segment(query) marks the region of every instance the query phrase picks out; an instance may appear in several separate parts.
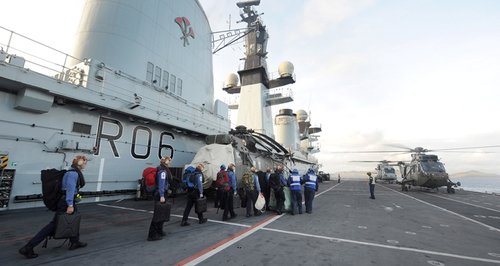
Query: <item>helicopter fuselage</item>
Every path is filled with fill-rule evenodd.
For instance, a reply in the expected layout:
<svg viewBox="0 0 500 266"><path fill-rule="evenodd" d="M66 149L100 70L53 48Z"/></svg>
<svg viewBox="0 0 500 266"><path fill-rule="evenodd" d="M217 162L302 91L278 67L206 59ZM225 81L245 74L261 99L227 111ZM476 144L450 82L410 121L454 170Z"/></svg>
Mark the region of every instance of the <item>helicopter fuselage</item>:
<svg viewBox="0 0 500 266"><path fill-rule="evenodd" d="M375 170L377 170L377 175L375 176L375 180L377 181L381 180L382 181L386 181L390 183L397 180L397 178L395 170L393 167L386 164L379 164Z"/></svg>
<svg viewBox="0 0 500 266"><path fill-rule="evenodd" d="M203 173L205 178L204 188L212 187L212 183L215 179L221 165L227 166L231 163L235 164L236 172L236 176L240 177L253 166L258 170L265 171L268 167L272 169L279 165L284 167L285 177L290 169L297 169L300 174L305 174L309 168L318 171L317 159L308 159L297 151L293 155L278 152L278 150L272 147L277 143L273 143L269 140L264 138L259 139L258 136L247 133L228 135L230 134L226 134L214 136L214 139L210 140L211 144L201 147L193 159L191 165L195 166L200 163L204 165L204 169Z"/></svg>
<svg viewBox="0 0 500 266"><path fill-rule="evenodd" d="M448 186L450 183L448 174L445 169L443 164L439 161L437 155L429 155L423 154L417 153L419 154L412 154L412 160L409 164L405 164L401 172L402 173L403 181L402 180L403 185L410 185L431 188L438 188L444 186Z"/></svg>

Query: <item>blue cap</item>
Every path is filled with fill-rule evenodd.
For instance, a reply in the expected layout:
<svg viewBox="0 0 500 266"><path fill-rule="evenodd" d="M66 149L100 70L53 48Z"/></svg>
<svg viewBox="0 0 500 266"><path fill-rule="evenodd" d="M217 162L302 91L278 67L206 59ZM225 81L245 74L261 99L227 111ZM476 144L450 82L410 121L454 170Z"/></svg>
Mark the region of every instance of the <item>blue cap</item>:
<svg viewBox="0 0 500 266"><path fill-rule="evenodd" d="M226 169L226 167L223 163L220 167L220 169Z"/></svg>

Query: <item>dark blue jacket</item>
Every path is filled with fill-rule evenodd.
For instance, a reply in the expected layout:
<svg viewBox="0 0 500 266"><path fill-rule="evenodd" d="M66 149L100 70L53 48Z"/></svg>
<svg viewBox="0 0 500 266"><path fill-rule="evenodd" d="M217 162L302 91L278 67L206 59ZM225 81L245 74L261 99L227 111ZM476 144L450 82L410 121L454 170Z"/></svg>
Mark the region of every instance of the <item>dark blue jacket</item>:
<svg viewBox="0 0 500 266"><path fill-rule="evenodd" d="M234 190L232 191L236 191L237 187L237 182L235 172L234 174L233 170L229 169L227 172L230 179L230 182L231 188Z"/></svg>
<svg viewBox="0 0 500 266"><path fill-rule="evenodd" d="M309 171L305 176L304 174L305 187L308 188L313 189L317 191L318 189L318 182L316 174L312 171Z"/></svg>
<svg viewBox="0 0 500 266"><path fill-rule="evenodd" d="M168 176L169 172L165 168L161 167L159 167L157 173L157 181L158 191L160 195L160 197L165 197L165 191L168 191Z"/></svg>
<svg viewBox="0 0 500 266"><path fill-rule="evenodd" d="M62 190L66 192L66 202L68 206L73 205L74 205L74 199L76 194L78 194L78 189L77 185L79 176L77 171L73 170L75 169L70 169L64 174L62 182L62 187L61 185Z"/></svg>
<svg viewBox="0 0 500 266"><path fill-rule="evenodd" d="M290 190L295 191L300 191L301 189L301 184L303 180L302 178L297 171L293 171L291 175L289 176L288 181L288 182L290 186Z"/></svg>

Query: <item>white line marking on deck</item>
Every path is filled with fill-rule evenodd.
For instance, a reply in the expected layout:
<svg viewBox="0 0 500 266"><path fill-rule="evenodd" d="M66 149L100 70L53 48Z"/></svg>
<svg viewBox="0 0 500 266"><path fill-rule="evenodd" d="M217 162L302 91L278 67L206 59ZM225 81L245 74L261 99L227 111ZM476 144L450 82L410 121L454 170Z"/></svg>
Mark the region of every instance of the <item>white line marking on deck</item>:
<svg viewBox="0 0 500 266"><path fill-rule="evenodd" d="M254 227L247 231L245 231L240 235L229 240L225 239L214 245L217 247L207 251L203 249L200 253L202 254L196 254L190 257L185 259L177 264L188 265L196 265L202 262L237 242L243 239L261 229L265 226L273 222L281 217L287 214L276 216L265 222ZM315 195L315 198L329 191L343 183L338 183L330 188Z"/></svg>
<svg viewBox="0 0 500 266"><path fill-rule="evenodd" d="M488 210L500 213L500 210L498 210L482 206L466 202L441 196L431 194L427 194L434 197L436 197L444 199L461 203L472 206ZM486 204L485 202L484 204Z"/></svg>
<svg viewBox="0 0 500 266"><path fill-rule="evenodd" d="M406 194L402 193L390 188L383 186L385 188L394 191L394 192L409 198L413 199L417 201L436 208L449 213L457 216L474 223L478 224L487 228L490 230L498 232L500 232L500 229L494 227L475 220L465 216L449 210L438 206L427 202L416 198Z"/></svg>
<svg viewBox="0 0 500 266"><path fill-rule="evenodd" d="M437 261L431 260L427 261L428 263L434 266L445 266L445 264Z"/></svg>
<svg viewBox="0 0 500 266"><path fill-rule="evenodd" d="M330 242L347 243L369 246L405 251L442 256L451 257L469 260L500 264L500 260L496 260L473 257L433 251L410 248L392 246L381 244L366 242L330 237L286 231L277 229L265 228L263 227L285 215L280 216L276 216L254 228L239 236L238 240L230 241L232 243L226 245L222 248L218 249L218 251L206 256L201 256L197 259L197 263L192 261L185 265L195 265L205 260L244 238L259 230L271 231L316 238L329 240ZM152 213L152 211L104 204L96 204L100 206L126 210ZM252 227L248 225L214 220L208 220L212 222L238 226L245 227ZM316 195L316 197L332 189L338 185L338 184ZM387 242L397 244L400 242L396 240L387 240ZM491 256L500 256L500 254L494 253L487 253ZM171 216L178 217L183 217L180 215L175 215L171 214ZM432 228L428 226L421 226L425 228ZM192 219L198 219L193 217L188 217ZM429 204L430 205L442 209L442 208ZM453 212L443 209L454 214ZM461 217L461 215L455 214ZM409 196L407 197L414 198L410 196ZM418 202L419 200L415 198ZM478 221L472 220L474 222ZM427 204L426 202L422 202Z"/></svg>
<svg viewBox="0 0 500 266"><path fill-rule="evenodd" d="M99 167L99 171L97 183L96 191L101 191L103 176L103 172L105 160L105 158L101 158ZM100 201L100 197L96 197L95 200L95 202L99 202Z"/></svg>
<svg viewBox="0 0 500 266"><path fill-rule="evenodd" d="M141 212L144 212L153 213L153 211L150 211L142 209L138 209L126 207L117 206L105 204L96 204L99 206L112 208L126 210ZM209 222L224 224L228 225L232 225L241 227L245 227L247 228L252 226L250 225L242 224L238 223L234 223L230 222L208 219ZM171 214L171 216L182 218L183 216L181 215ZM198 220L198 218L196 217L189 216L188 219Z"/></svg>
<svg viewBox="0 0 500 266"><path fill-rule="evenodd" d="M278 215L273 217L272 217L266 221L259 223L243 231L221 241L207 248L192 256L185 259L180 262L176 263L176 265L196 265L202 262L223 250L245 238L267 225L273 222L284 215Z"/></svg>
<svg viewBox="0 0 500 266"><path fill-rule="evenodd" d="M500 260L496 260L476 257L467 256L449 253L427 250L412 248L394 246L367 242L344 239L324 236L308 234L303 233L286 231L277 229L265 228L260 229L262 230L278 232L286 234L297 235L301 236L314 238L323 239L331 241L341 242L353 244L368 246L383 248L396 250L413 252L417 253L428 254L447 257L476 261L486 262L500 264ZM395 241L395 243L400 243L395 240L386 240L389 242Z"/></svg>

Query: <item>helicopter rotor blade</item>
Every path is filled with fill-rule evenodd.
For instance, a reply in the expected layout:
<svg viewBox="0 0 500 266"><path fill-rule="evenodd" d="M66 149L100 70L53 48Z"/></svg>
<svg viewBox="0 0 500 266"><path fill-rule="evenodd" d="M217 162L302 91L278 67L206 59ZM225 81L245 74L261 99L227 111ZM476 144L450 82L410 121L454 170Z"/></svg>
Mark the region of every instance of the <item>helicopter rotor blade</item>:
<svg viewBox="0 0 500 266"><path fill-rule="evenodd" d="M442 152L440 151L447 152L451 152L455 151L458 152L460 151L465 152L465 150L480 149L500 148L500 145L473 146L465 147L448 148L436 149L426 149L422 147L410 148L402 145L396 144L389 144L385 145L388 146L402 149L404 150L369 150L365 151L361 150L357 151L323 151L327 153L338 154L373 154L382 153L387 154L385 153L399 154L416 153L437 152L435 151ZM495 152L488 152L480 151L483 153L497 153Z"/></svg>
<svg viewBox="0 0 500 266"><path fill-rule="evenodd" d="M377 160L379 161L373 160L374 161L366 160L364 161L348 161L351 162L360 162L375 163L396 163L400 161L381 160Z"/></svg>
<svg viewBox="0 0 500 266"><path fill-rule="evenodd" d="M383 145L386 146L390 147L403 149L409 151L413 151L414 149L415 148L411 148L400 144L387 144Z"/></svg>
<svg viewBox="0 0 500 266"><path fill-rule="evenodd" d="M480 146L464 147L450 148L438 149L428 150L431 151L453 151L458 150L456 151L471 149L477 149L494 148L500 148L500 145L488 145L486 146Z"/></svg>
<svg viewBox="0 0 500 266"><path fill-rule="evenodd" d="M397 150L390 151L386 150L384 151L326 151L329 153L334 153L338 154L347 153L409 153L409 151L395 151Z"/></svg>
<svg viewBox="0 0 500 266"><path fill-rule="evenodd" d="M441 150L438 152L447 153L459 153L476 154L478 153L483 154L488 154L497 153L499 152L491 151L471 151L463 150L465 151L457 150ZM434 151L436 150L431 150Z"/></svg>

